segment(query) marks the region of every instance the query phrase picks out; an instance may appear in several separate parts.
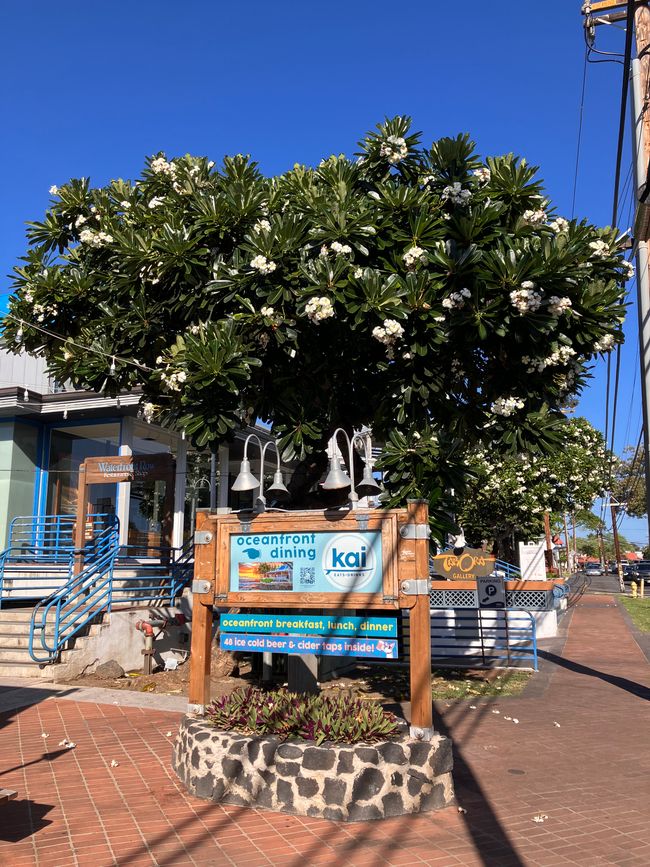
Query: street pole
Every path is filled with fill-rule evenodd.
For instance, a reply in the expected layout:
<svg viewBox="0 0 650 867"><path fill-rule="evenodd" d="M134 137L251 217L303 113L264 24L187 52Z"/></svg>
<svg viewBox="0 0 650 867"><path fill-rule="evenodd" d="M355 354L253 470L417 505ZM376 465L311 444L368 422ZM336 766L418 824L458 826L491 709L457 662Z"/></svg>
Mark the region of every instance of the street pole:
<svg viewBox="0 0 650 867"><path fill-rule="evenodd" d="M549 512L544 512L544 525L545 531L546 549L545 553L547 570L550 572L555 572L552 547L550 523L550 516Z"/></svg>
<svg viewBox="0 0 650 867"><path fill-rule="evenodd" d="M570 548L570 543L567 520L567 515L565 512L563 516L564 523L565 541L566 551L567 565L567 569L568 577L570 577L573 572L572 564L572 560Z"/></svg>
<svg viewBox="0 0 650 867"><path fill-rule="evenodd" d="M648 243L650 236L650 204L648 200L648 168L650 164L650 118L646 103L646 84L650 70L650 57L647 52L650 39L650 11L646 4L639 4L635 12L635 27L637 58L632 61L631 74L634 173L638 204L635 219L637 302L638 306L639 346L643 423L646 510L650 537L650 389L650 285Z"/></svg>
<svg viewBox="0 0 650 867"><path fill-rule="evenodd" d="M604 542L603 529L598 529L597 533L599 541L599 545L601 558L601 567L604 573L606 570L606 562Z"/></svg>
<svg viewBox="0 0 650 867"><path fill-rule="evenodd" d="M619 538L617 523L616 505L610 504L615 552L617 571L620 586L622 586L623 580L622 562Z"/></svg>

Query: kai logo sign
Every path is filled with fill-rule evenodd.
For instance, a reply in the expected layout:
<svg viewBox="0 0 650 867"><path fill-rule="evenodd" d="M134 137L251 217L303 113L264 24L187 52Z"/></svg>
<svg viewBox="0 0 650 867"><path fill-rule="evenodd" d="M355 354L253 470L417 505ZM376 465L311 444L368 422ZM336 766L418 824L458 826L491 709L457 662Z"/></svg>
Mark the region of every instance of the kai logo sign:
<svg viewBox="0 0 650 867"><path fill-rule="evenodd" d="M359 534L353 533L345 533L333 537L324 548L321 561L322 570L327 581L338 589L357 592L373 581L377 567L377 559L369 539Z"/></svg>

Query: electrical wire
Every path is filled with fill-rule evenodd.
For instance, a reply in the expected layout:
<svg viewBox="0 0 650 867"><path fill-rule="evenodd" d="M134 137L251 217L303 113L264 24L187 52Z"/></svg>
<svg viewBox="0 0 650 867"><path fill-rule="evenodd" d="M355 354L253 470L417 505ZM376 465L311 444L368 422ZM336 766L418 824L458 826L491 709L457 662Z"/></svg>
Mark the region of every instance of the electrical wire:
<svg viewBox="0 0 650 867"><path fill-rule="evenodd" d="M580 158L583 122L585 93L586 93L588 45L585 49L582 82L580 102L578 130L576 152L571 212L571 221L574 217Z"/></svg>
<svg viewBox="0 0 650 867"><path fill-rule="evenodd" d="M27 328L34 329L52 338L80 349L124 364L133 366L141 370L154 373L154 369L135 360L123 357L110 352L106 352L95 347L90 347L73 340L43 327L21 319L8 312L4 314L5 318L10 319L19 325Z"/></svg>

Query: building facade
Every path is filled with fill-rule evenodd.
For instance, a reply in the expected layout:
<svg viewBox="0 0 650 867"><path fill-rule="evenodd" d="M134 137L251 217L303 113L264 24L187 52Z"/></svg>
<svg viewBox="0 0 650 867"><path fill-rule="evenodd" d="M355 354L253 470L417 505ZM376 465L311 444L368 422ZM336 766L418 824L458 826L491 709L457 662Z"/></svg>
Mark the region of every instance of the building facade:
<svg viewBox="0 0 650 867"><path fill-rule="evenodd" d="M171 431L145 422L139 415L140 394L132 391L115 398L92 392L70 390L48 378L44 359L23 354L15 355L0 348L0 552L6 547L14 517L76 515L80 464L87 458L169 453L175 461L173 539L162 539L162 506L165 496L164 481L92 485L90 511L114 514L120 519L120 544L147 547L169 544L178 548L193 534L195 509L212 505L238 507L252 504L253 494L234 495L229 489L239 470L245 436L254 432L263 442L270 437L263 425L238 431L233 442L219 447L217 455L194 449L181 432ZM276 467L275 453L267 449L268 464L263 474L271 478ZM256 449L248 448L255 468Z"/></svg>

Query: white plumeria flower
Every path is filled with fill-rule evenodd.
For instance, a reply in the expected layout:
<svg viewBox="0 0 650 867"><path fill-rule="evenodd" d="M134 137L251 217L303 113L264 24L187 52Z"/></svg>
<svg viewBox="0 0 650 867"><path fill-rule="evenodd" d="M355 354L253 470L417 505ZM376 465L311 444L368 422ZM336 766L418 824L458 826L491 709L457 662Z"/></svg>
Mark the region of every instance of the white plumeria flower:
<svg viewBox="0 0 650 867"><path fill-rule="evenodd" d="M465 306L466 302L471 296L471 290L464 288L457 292L453 292L447 298L443 299L442 304L443 308L450 310L455 309L461 309Z"/></svg>
<svg viewBox="0 0 650 867"><path fill-rule="evenodd" d="M164 204L164 197L153 197L148 204L148 209L154 209Z"/></svg>
<svg viewBox="0 0 650 867"><path fill-rule="evenodd" d="M517 397L506 397L504 398L499 398L490 405L491 412L496 415L500 415L506 417L511 416L517 409L522 409L525 405L524 401Z"/></svg>
<svg viewBox="0 0 650 867"><path fill-rule="evenodd" d="M541 305L542 299L542 291L535 291L535 284L531 281L525 281L521 283L521 288L510 293L510 299L511 303L521 315L538 310Z"/></svg>
<svg viewBox="0 0 650 867"><path fill-rule="evenodd" d="M176 174L177 168L173 162L169 162L163 157L158 157L152 161L151 166L152 171L157 174L164 174L172 178L174 178Z"/></svg>
<svg viewBox="0 0 650 867"><path fill-rule="evenodd" d="M386 319L382 326L375 327L372 332L372 336L387 347L391 348L397 340L403 336L404 330L400 323L392 319Z"/></svg>
<svg viewBox="0 0 650 867"><path fill-rule="evenodd" d="M606 334L599 340L594 344L593 350L594 352L603 353L609 352L614 346L616 342L614 336L609 334Z"/></svg>
<svg viewBox="0 0 650 867"><path fill-rule="evenodd" d="M311 322L318 324L325 319L331 318L335 316L335 311L331 301L327 296L322 296L310 299L305 306L305 313Z"/></svg>
<svg viewBox="0 0 650 867"><path fill-rule="evenodd" d="M337 255L352 255L352 248L348 245L335 241L331 245L331 250Z"/></svg>
<svg viewBox="0 0 650 867"><path fill-rule="evenodd" d="M624 275L625 279L631 279L635 274L635 268L633 263L627 260L622 260L621 265L624 271Z"/></svg>
<svg viewBox="0 0 650 867"><path fill-rule="evenodd" d="M569 228L569 221L562 217L558 217L549 223L549 228L556 234L562 234L567 232Z"/></svg>
<svg viewBox="0 0 650 867"><path fill-rule="evenodd" d="M361 267L357 267L353 272L353 276L357 279L361 278L363 275L363 270Z"/></svg>
<svg viewBox="0 0 650 867"><path fill-rule="evenodd" d="M263 274L269 274L276 270L277 266L275 262L268 260L264 255L256 255L251 262L251 267Z"/></svg>
<svg viewBox="0 0 650 867"><path fill-rule="evenodd" d="M144 419L147 423L151 423L154 417L155 413L155 405L151 402L144 402L142 409L142 414Z"/></svg>
<svg viewBox="0 0 650 867"><path fill-rule="evenodd" d="M408 149L405 138L392 135L387 137L380 147L380 155L384 157L392 164L396 164L402 161L408 154Z"/></svg>
<svg viewBox="0 0 650 867"><path fill-rule="evenodd" d="M542 208L534 210L530 209L525 211L522 218L526 222L532 225L540 225L546 222L547 216L546 211Z"/></svg>
<svg viewBox="0 0 650 867"><path fill-rule="evenodd" d="M593 252L592 256L596 258L602 258L608 256L610 252L609 247L604 241L599 239L600 240L594 241L589 243L589 246Z"/></svg>
<svg viewBox="0 0 650 867"><path fill-rule="evenodd" d="M59 187L56 185L52 185L49 189L49 193L52 195L58 195L59 193Z"/></svg>
<svg viewBox="0 0 650 867"><path fill-rule="evenodd" d="M272 307L265 306L261 308L260 312L262 316L268 317L272 317L274 314L274 308Z"/></svg>
<svg viewBox="0 0 650 867"><path fill-rule="evenodd" d="M477 179L480 183L485 184L489 183L491 176L491 172L489 168L485 167L481 167L473 171L473 174Z"/></svg>
<svg viewBox="0 0 650 867"><path fill-rule="evenodd" d="M458 205L467 205L471 199L472 195L471 190L463 188L459 182L454 182L454 183L443 188L442 194L442 198Z"/></svg>
<svg viewBox="0 0 650 867"><path fill-rule="evenodd" d="M88 218L82 215L80 215L75 221L74 226L77 228L81 227L81 226L87 222Z"/></svg>
<svg viewBox="0 0 650 867"><path fill-rule="evenodd" d="M548 300L548 310L551 315L558 317L565 313L568 309L572 307L572 303L571 299L567 297L551 296Z"/></svg>
<svg viewBox="0 0 650 867"><path fill-rule="evenodd" d="M254 224L253 228L253 232L259 233L263 231L271 231L271 226L270 222L266 219L260 219Z"/></svg>
<svg viewBox="0 0 650 867"><path fill-rule="evenodd" d="M426 264L428 261L428 256L425 250L418 246L414 245L405 252L402 257L407 268L414 268L419 264Z"/></svg>

